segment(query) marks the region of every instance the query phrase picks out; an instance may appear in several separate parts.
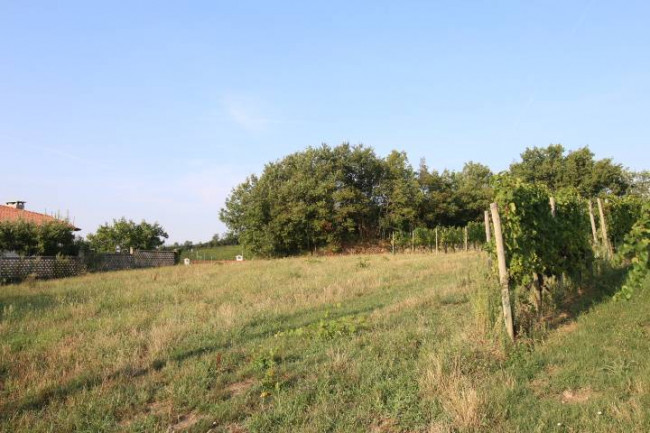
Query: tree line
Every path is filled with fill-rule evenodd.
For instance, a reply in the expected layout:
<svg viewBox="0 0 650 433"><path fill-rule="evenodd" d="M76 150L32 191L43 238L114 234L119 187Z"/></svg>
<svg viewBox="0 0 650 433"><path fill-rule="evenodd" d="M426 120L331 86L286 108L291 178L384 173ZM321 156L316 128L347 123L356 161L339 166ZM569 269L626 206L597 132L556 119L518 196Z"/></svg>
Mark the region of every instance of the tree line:
<svg viewBox="0 0 650 433"><path fill-rule="evenodd" d="M387 241L396 233L411 233L417 228L432 229L438 226L464 227L471 221L482 221L484 211L495 198L494 182L495 174L485 164L467 162L460 171L430 169L423 158L415 169L404 152L393 151L385 157L379 157L371 147L345 144L334 147L326 146L312 147L267 164L260 175L252 175L233 189L220 213L220 218L239 241L257 254L268 256L283 256L323 248L335 251L354 244ZM602 195L623 196L627 194L648 195L648 172L632 173L610 159L597 160L587 147L568 152L560 145L551 145L545 148L528 148L521 155L521 160L511 165L507 173L525 182L545 185L551 192L570 188L583 197Z"/></svg>

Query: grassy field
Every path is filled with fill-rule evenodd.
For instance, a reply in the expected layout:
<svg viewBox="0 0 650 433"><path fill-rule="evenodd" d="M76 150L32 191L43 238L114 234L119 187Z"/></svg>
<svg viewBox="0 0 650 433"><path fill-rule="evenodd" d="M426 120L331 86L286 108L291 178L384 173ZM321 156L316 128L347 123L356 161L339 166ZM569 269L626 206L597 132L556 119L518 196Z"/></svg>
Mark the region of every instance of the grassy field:
<svg viewBox="0 0 650 433"><path fill-rule="evenodd" d="M574 307L581 314L548 331L542 339L528 340L514 348L500 343L499 335L484 319L494 311L486 307L488 298L498 305L498 290L485 277L484 257L476 252L444 255L390 255L302 258L118 272L0 287L0 432L41 431L349 432L548 431L577 432L650 432L650 290L645 290L632 302L595 301Z"/></svg>
<svg viewBox="0 0 650 433"><path fill-rule="evenodd" d="M242 254L242 247L238 245L230 245L228 246L221 246L209 248L194 249L193 251L189 250L183 250L181 254L181 260L185 258L189 258L192 260L235 260L235 256ZM252 259L252 256L249 251L244 250L243 252L246 260Z"/></svg>

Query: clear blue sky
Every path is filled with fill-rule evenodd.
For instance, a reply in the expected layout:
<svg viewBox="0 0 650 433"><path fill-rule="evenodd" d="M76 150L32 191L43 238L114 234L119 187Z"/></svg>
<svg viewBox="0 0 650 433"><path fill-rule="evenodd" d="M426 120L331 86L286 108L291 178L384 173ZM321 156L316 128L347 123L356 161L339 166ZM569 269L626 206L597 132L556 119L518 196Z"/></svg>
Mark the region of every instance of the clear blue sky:
<svg viewBox="0 0 650 433"><path fill-rule="evenodd" d="M384 156L392 149L405 150L414 166L425 156L430 167L459 169L468 159L484 163L494 170L504 170L527 147L561 143L571 150L588 144L598 158L609 157L633 169L650 169L650 2L572 1L309 1L101 2L0 1L0 200L24 199L31 210L68 211L86 234L112 218L158 221L169 231L170 241L205 240L226 229L218 220L218 211L231 188L267 162L314 144L365 143Z"/></svg>

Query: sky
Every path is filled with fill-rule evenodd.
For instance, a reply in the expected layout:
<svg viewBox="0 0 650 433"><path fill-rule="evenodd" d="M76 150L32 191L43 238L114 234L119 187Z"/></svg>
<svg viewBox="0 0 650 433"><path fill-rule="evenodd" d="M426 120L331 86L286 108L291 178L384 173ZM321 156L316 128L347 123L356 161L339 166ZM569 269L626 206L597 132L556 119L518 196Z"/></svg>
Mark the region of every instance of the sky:
<svg viewBox="0 0 650 433"><path fill-rule="evenodd" d="M466 161L481 162L496 171L507 169L525 148L560 143L570 150L588 145L598 158L610 158L634 170L650 169L650 2L572 1L173 1L0 1L0 201L26 200L28 209L69 215L85 235L117 217L158 222L170 233L168 242L205 241L227 229L217 218L229 191L251 173L261 173L265 164L310 146L363 143L382 157L394 149L406 151L414 167L423 156L431 169L460 169Z"/></svg>

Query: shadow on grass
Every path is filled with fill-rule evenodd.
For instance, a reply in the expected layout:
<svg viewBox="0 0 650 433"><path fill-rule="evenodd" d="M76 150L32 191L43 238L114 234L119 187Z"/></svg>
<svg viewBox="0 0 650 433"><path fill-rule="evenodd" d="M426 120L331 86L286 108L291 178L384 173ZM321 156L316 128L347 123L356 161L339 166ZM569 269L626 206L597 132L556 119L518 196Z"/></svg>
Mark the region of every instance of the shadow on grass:
<svg viewBox="0 0 650 433"><path fill-rule="evenodd" d="M29 312L38 312L52 308L58 305L58 303L55 296L43 293L28 295L23 294L16 296L0 296L0 320L4 320L10 313L12 317L22 317Z"/></svg>
<svg viewBox="0 0 650 433"><path fill-rule="evenodd" d="M625 280L629 269L626 267L613 267L608 263L604 261L597 263L598 269L587 283L585 288L576 293L566 296L563 301L559 304L555 316L546 322L546 324L549 330L556 329L574 320L580 315L590 310L595 306L603 302L611 299L614 294L620 290Z"/></svg>
<svg viewBox="0 0 650 433"><path fill-rule="evenodd" d="M268 338L280 332L316 324L322 319L322 314L328 311L328 318L334 319L366 313L385 306L381 301L354 308L343 308L332 311L323 307L313 310L305 310L291 314L262 317L253 320L229 336L224 334L221 338L222 342L200 345L192 348L175 350L168 357L155 360L145 367L126 366L107 375L95 374L82 375L72 379L65 383L48 388L19 400L13 401L0 405L0 419L4 419L14 416L16 412L21 412L42 409L56 399L63 399L74 393L96 387L107 381L123 378L128 379L137 378L162 369L171 362L181 363L187 360L230 348L237 344Z"/></svg>

